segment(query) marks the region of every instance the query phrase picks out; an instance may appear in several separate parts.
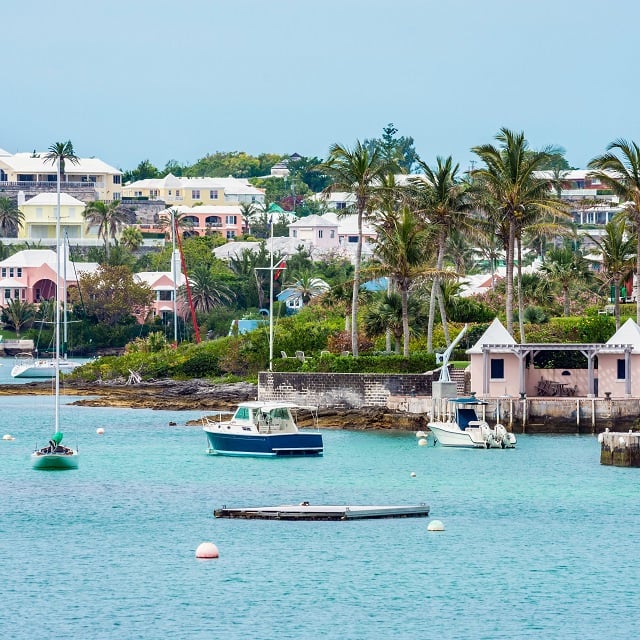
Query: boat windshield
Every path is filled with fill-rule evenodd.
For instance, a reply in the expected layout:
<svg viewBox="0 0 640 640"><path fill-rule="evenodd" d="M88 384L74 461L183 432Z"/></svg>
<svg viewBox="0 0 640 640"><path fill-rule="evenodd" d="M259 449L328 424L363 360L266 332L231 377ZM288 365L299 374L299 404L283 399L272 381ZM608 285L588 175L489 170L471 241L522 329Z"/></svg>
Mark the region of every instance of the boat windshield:
<svg viewBox="0 0 640 640"><path fill-rule="evenodd" d="M468 425L470 421L477 421L477 416L474 409L466 408L458 408L457 413L457 422L460 429L465 430Z"/></svg>
<svg viewBox="0 0 640 640"><path fill-rule="evenodd" d="M239 420L247 421L251 420L251 413L249 408L240 406L237 410L234 416L234 419Z"/></svg>

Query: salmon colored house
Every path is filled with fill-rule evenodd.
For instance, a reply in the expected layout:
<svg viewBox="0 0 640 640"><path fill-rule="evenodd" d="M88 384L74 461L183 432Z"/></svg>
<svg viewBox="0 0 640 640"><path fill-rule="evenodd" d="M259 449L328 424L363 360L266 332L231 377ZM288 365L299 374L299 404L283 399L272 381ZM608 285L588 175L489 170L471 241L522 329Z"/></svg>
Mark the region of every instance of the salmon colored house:
<svg viewBox="0 0 640 640"><path fill-rule="evenodd" d="M0 262L0 306L4 308L11 300L16 299L29 303L36 303L56 297L56 269L57 257L55 252L51 250L23 250ZM77 286L77 279L84 273L94 273L100 266L96 263L74 263L67 260L61 266L60 279L66 279L66 288Z"/></svg>
<svg viewBox="0 0 640 640"><path fill-rule="evenodd" d="M605 343L562 343L518 344L496 317L473 347L467 350L470 360L471 391L481 397L570 396L593 397L607 394L611 397L640 397L640 328L631 318ZM586 358L587 367L582 369L558 369L536 368L532 362L537 354L547 351L578 352Z"/></svg>

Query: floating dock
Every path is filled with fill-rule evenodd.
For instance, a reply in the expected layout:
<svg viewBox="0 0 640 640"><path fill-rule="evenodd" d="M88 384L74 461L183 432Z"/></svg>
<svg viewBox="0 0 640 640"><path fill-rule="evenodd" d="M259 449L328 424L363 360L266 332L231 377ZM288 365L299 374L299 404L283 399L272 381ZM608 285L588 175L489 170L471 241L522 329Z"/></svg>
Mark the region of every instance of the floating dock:
<svg viewBox="0 0 640 640"><path fill-rule="evenodd" d="M429 506L425 504L402 506L343 506L313 505L306 503L296 505L287 505L245 508L229 508L225 506L214 511L214 517L219 518L281 520L314 521L333 521L387 518L414 517L425 517L429 515Z"/></svg>

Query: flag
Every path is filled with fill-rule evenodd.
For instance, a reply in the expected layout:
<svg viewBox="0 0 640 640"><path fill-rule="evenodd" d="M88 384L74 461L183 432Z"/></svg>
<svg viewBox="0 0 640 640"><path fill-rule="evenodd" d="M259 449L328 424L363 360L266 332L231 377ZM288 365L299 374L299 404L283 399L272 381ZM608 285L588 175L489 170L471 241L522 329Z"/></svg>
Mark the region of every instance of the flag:
<svg viewBox="0 0 640 640"><path fill-rule="evenodd" d="M282 271L286 269L286 263L285 259L281 259L274 268L274 280L277 280L280 276L282 272Z"/></svg>

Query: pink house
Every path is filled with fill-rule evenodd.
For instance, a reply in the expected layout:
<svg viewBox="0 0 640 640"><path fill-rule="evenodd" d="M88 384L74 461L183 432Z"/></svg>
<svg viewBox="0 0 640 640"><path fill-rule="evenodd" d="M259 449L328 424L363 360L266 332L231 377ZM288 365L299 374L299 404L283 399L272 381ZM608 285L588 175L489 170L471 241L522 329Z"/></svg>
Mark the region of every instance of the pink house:
<svg viewBox="0 0 640 640"><path fill-rule="evenodd" d="M640 397L640 328L631 318L605 343L518 344L496 317L473 347L467 350L470 360L471 391L482 397L563 396L592 397L609 393L611 397ZM533 359L537 354L546 351L580 352L586 359L588 367L580 369L538 369L533 364Z"/></svg>
<svg viewBox="0 0 640 640"><path fill-rule="evenodd" d="M177 278L175 288L172 272L141 272L134 275L134 279L139 283L144 283L155 292L155 299L152 306L148 311L147 316L150 314L152 318L160 317L163 322L168 322L173 318L175 305L174 304L174 290L179 289L185 282L185 278L183 274L179 273ZM178 315L184 316L186 312L179 303L178 310ZM145 318L138 318L140 322L144 322Z"/></svg>
<svg viewBox="0 0 640 640"><path fill-rule="evenodd" d="M23 250L0 262L0 306L4 307L12 300L16 299L30 303L38 303L43 300L55 298L56 294L56 253L51 250ZM73 263L67 259L61 266L61 279L66 277L66 287L77 286L77 278L83 273L87 272L92 273L100 267L97 263Z"/></svg>

